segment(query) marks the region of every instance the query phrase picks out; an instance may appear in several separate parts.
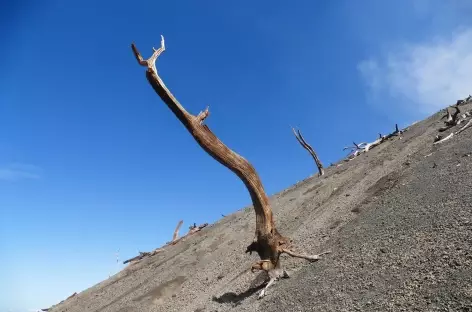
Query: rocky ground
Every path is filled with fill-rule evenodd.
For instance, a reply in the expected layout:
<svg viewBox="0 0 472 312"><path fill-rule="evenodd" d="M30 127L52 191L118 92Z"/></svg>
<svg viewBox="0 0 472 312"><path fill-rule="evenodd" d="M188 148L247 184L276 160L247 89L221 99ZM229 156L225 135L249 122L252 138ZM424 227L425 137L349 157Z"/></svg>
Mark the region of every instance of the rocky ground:
<svg viewBox="0 0 472 312"><path fill-rule="evenodd" d="M138 312L153 311L211 312L218 311L472 311L472 127L442 143L433 146L433 140L442 124L443 111L410 127L404 134L378 146L348 162L342 162L326 169L324 177L313 176L272 197L271 201L279 231L284 235L293 238L298 250L313 254L328 250L333 251L315 263L283 256L283 263L292 277L278 281L269 289L266 298L257 301L257 295L264 280L264 273L253 274L249 269L258 256L244 253L246 246L253 240L255 221L253 207L247 207L225 218L158 254L131 265L110 278L53 307L50 311ZM461 106L463 111L472 109L472 104Z"/></svg>

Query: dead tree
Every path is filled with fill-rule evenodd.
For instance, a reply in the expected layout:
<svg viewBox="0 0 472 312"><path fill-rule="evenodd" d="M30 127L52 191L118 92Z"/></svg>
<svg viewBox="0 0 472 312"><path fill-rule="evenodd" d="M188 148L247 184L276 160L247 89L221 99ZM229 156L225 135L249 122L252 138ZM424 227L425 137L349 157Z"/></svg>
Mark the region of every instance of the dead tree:
<svg viewBox="0 0 472 312"><path fill-rule="evenodd" d="M353 146L347 146L342 149L345 150L350 150L350 152L347 157L344 161L349 161L353 159L359 155L362 152L366 153L367 152L373 148L383 143L391 138L397 136L401 136L399 135L403 134L406 130L407 129L399 130L398 124L395 124L395 129L396 130L391 133L384 136L383 137L381 133L379 133L379 137L378 139L374 141L369 143L365 143L365 142L357 144L353 141Z"/></svg>
<svg viewBox="0 0 472 312"><path fill-rule="evenodd" d="M447 114L441 118L446 118L445 125L445 126L440 128L439 131L439 132L443 132L461 123L463 121L462 120L458 118L460 113L460 109L459 109L458 105L453 106L454 109L455 107L455 111L452 115L449 110L450 109L446 109Z"/></svg>
<svg viewBox="0 0 472 312"><path fill-rule="evenodd" d="M183 223L183 220L180 220L174 232L173 236L172 241L174 241L178 239L179 230Z"/></svg>
<svg viewBox="0 0 472 312"><path fill-rule="evenodd" d="M197 115L190 114L178 101L165 85L159 76L155 64L156 60L165 49L164 39L161 35L161 47L153 50L152 56L145 61L133 43L131 46L138 63L146 68L146 77L153 89L189 132L200 146L213 158L238 176L246 186L252 200L256 218L255 240L247 247L246 252L257 252L261 260L252 268L267 271L270 277L270 281L264 290L260 293L260 297L264 297L266 288L279 278L285 275L280 263L280 254L286 253L292 256L315 261L319 259L319 255L310 256L292 253L289 249L289 240L281 235L276 229L273 215L269 200L261 181L255 169L247 160L230 149L204 124L204 120L209 116L209 107Z"/></svg>
<svg viewBox="0 0 472 312"><path fill-rule="evenodd" d="M311 155L313 158L318 169L319 173L320 176L324 175L323 165L322 164L316 153L312 147L306 142L301 133L300 130L295 131L295 130L292 126L292 130L297 140L303 148L307 150Z"/></svg>
<svg viewBox="0 0 472 312"><path fill-rule="evenodd" d="M139 252L139 255L124 261L123 264L127 264L128 263L140 260L146 257L148 257L152 255L152 253L156 254L157 252L155 251L159 250L161 251L161 249L156 249L156 250L152 252Z"/></svg>
<svg viewBox="0 0 472 312"><path fill-rule="evenodd" d="M457 100L456 104L455 104L456 106L463 105L467 104L472 101L472 96L470 95L464 99Z"/></svg>

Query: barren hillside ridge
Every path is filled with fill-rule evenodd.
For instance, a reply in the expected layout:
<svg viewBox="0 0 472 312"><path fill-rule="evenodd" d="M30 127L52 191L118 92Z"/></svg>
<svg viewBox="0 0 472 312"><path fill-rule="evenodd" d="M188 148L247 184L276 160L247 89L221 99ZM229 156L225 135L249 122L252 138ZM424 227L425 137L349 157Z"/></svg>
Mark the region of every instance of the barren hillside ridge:
<svg viewBox="0 0 472 312"><path fill-rule="evenodd" d="M283 263L290 277L278 281L269 288L265 297L258 301L258 294L265 280L265 272L253 273L249 269L258 256L244 253L247 244L254 239L255 219L253 207L247 207L212 224L158 253L131 264L114 276L52 307L49 311L89 312L200 311L448 311L472 311L472 190L472 128L468 128L449 139L434 145L434 140L440 128L445 126L445 109L428 118L409 127L406 132L383 143L349 161L343 161L326 168L324 176L314 175L271 197L270 201L279 231L292 238L300 250L309 250L315 253L327 250L333 251L316 262L311 263L300 259L283 256ZM462 124L443 131L443 138L460 129ZM461 112L471 111L471 103L460 106Z"/></svg>

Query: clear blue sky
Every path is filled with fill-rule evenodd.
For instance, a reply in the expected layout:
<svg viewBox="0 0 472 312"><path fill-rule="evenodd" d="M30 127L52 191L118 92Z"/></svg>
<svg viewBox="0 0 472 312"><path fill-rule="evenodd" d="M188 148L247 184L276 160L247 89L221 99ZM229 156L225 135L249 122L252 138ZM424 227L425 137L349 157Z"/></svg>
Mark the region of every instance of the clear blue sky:
<svg viewBox="0 0 472 312"><path fill-rule="evenodd" d="M196 114L209 104L211 113L206 123L226 144L252 162L261 177L267 191L271 195L316 172L313 161L292 136L289 125L298 126L326 165L344 156L343 147L353 141L373 141L379 132L392 131L395 123L405 126L472 92L470 78L454 79L465 71L471 72L470 26L471 6L467 1L350 1L199 1L75 1L12 1L2 3L0 9L0 27L2 46L0 53L0 274L0 311L22 312L49 306L106 278L117 271L116 253L119 249L120 262L140 251L152 250L168 241L178 220L184 219L183 232L192 223L212 222L249 204L250 199L244 186L236 176L205 154L151 88L131 52L130 43L135 42L143 55L148 56L160 44L160 34L165 35L167 50L158 61L159 74L188 111Z"/></svg>

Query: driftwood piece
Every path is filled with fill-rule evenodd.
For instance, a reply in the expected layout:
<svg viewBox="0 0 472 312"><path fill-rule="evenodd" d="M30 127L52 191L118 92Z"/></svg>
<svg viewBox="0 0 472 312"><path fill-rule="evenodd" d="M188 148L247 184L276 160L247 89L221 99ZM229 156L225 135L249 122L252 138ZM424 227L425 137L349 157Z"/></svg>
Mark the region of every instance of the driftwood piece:
<svg viewBox="0 0 472 312"><path fill-rule="evenodd" d="M348 146L343 148L343 150L350 150L350 152L346 159L343 161L349 161L353 159L357 156L362 152L366 153L367 152L373 148L396 136L400 136L402 134L406 131L406 129L400 130L397 123L396 125L395 123L395 130L391 133L384 136L383 136L379 132L379 138L372 142L368 143L364 143L357 144L353 142L354 146Z"/></svg>
<svg viewBox="0 0 472 312"><path fill-rule="evenodd" d="M214 159L237 175L245 185L251 197L256 217L255 240L247 247L246 252L257 252L261 260L265 261L266 265L261 269L280 278L280 255L288 250L290 240L284 237L277 231L270 203L261 181L254 167L244 158L230 149L203 123L209 115L208 107L197 115L190 114L178 101L165 85L159 76L155 64L157 59L165 49L164 39L161 35L161 47L155 50L150 58L146 60L142 57L134 44L130 45L139 64L146 67L146 78L154 90L201 147Z"/></svg>
<svg viewBox="0 0 472 312"><path fill-rule="evenodd" d="M123 264L127 264L127 263L143 259L143 258L151 255L151 252L139 252L139 255L132 258L124 261Z"/></svg>
<svg viewBox="0 0 472 312"><path fill-rule="evenodd" d="M456 135L459 134L468 128L472 126L472 119L471 119L466 123L468 124L466 124L456 132L455 133Z"/></svg>
<svg viewBox="0 0 472 312"><path fill-rule="evenodd" d="M350 152L345 161L348 161L353 159L360 154L361 150L362 152L364 148L367 143L362 142L362 143L357 144L354 142L353 141L353 146L347 146L342 149L345 150L350 150Z"/></svg>
<svg viewBox="0 0 472 312"><path fill-rule="evenodd" d="M292 126L292 130L297 140L303 148L307 150L311 155L313 158L318 169L319 173L320 176L324 175L324 171L323 166L319 158L314 150L306 141L303 137L299 129L297 132Z"/></svg>
<svg viewBox="0 0 472 312"><path fill-rule="evenodd" d="M443 136L437 135L434 141L433 145L436 145L444 142L452 138L454 134L455 133L450 133L449 135L444 138L441 137Z"/></svg>

